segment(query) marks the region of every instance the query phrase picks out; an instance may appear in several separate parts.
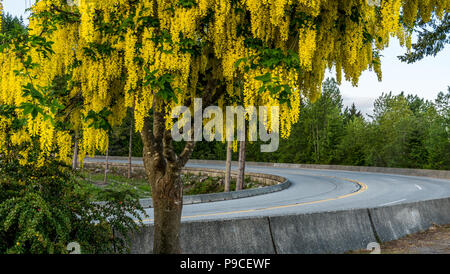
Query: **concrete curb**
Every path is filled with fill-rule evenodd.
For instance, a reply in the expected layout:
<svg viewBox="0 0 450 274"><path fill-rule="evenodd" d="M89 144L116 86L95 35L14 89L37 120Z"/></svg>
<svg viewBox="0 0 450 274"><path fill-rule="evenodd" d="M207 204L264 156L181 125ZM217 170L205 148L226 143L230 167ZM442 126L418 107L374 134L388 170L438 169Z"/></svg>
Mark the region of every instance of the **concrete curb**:
<svg viewBox="0 0 450 274"><path fill-rule="evenodd" d="M434 224L450 224L450 198L441 199L367 209L361 209L280 216L272 216L216 220L183 222L181 226L181 242L183 253L190 254L269 254L273 253L286 254L310 254L343 253L348 251L365 249L369 243L378 241L383 242L395 240L412 233L427 229ZM153 244L153 225L145 225L142 230L131 235L131 252L135 254L147 254L152 252Z"/></svg>
<svg viewBox="0 0 450 274"><path fill-rule="evenodd" d="M226 193L203 194L199 195L191 195L183 197L183 205L187 205L203 203L214 202L229 200L244 198L267 194L284 190L288 188L292 183L286 179L283 183L276 185L255 189L251 189L238 191L234 191ZM145 208L153 208L152 198L140 199L141 205Z"/></svg>
<svg viewBox="0 0 450 274"><path fill-rule="evenodd" d="M258 173L246 172L246 177L250 177L252 180L261 182L269 186L253 189L251 189L219 193L195 195L183 196L183 205L195 204L213 202L245 198L267 194L284 190L290 187L291 182L285 178L280 176ZM194 168L188 167L183 169L182 173L200 175L205 174L209 176L218 177L224 176L225 171L205 168ZM152 208L153 206L152 198L146 198L139 201L144 208ZM113 169L115 168L119 169L128 168L127 164L110 163L110 168ZM98 168L98 163L85 163L84 168ZM134 165L133 168L134 168L133 172L137 172L144 167L141 165ZM237 172L233 171L231 173L231 177L237 177Z"/></svg>

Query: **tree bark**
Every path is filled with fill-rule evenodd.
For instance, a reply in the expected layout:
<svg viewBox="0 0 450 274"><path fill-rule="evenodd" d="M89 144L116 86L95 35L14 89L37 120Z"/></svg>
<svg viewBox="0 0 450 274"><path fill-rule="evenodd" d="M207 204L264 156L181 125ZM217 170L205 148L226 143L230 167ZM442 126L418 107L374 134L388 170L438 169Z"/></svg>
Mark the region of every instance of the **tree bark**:
<svg viewBox="0 0 450 274"><path fill-rule="evenodd" d="M232 141L228 141L227 144L227 149L226 168L225 177L224 190L225 192L229 192L230 191L231 179L231 173L232 155Z"/></svg>
<svg viewBox="0 0 450 274"><path fill-rule="evenodd" d="M151 186L154 211L154 239L153 254L177 254L181 253L180 236L181 217L183 205L183 184L181 178L181 171L190 158L195 147L195 141L187 141L183 150L178 156L173 149L173 140L171 136L171 131L165 129L165 113L161 113L157 109L165 110L165 105L155 95L153 106L162 106L159 108L154 108L152 117L145 117L141 136L143 143L143 154L144 166L148 180ZM210 92L206 92L203 98L203 102L207 105L217 101L220 96L226 92L225 85L218 89L215 79L208 79L207 88ZM184 103L192 104L192 101ZM193 129L191 134L194 135Z"/></svg>
<svg viewBox="0 0 450 274"><path fill-rule="evenodd" d="M154 239L153 254L177 254L181 253L180 238L179 234L181 223L181 218L183 203L183 183L181 179L181 170L187 162L190 157L195 146L195 142L188 142L179 157L175 153L173 149L172 142L171 133L165 129L164 117L162 113L155 112L153 116L153 129L151 126L150 118L146 118L144 122L144 127L141 133L144 147L143 155L144 165L147 177L151 186L154 211Z"/></svg>
<svg viewBox="0 0 450 274"><path fill-rule="evenodd" d="M129 135L130 133L129 140L129 148L128 165L128 179L130 179L132 175L132 152L133 134L134 114L134 109L133 107L132 116L132 117L130 125L130 130Z"/></svg>
<svg viewBox="0 0 450 274"><path fill-rule="evenodd" d="M78 162L79 146L78 142L79 136L78 131L75 131L74 144L74 151L72 165L72 169L75 170L78 168Z"/></svg>
<svg viewBox="0 0 450 274"><path fill-rule="evenodd" d="M236 186L236 190L242 190L244 189L245 175L245 170L246 150L246 142L245 140L240 142L239 155L239 163L238 176Z"/></svg>
<svg viewBox="0 0 450 274"><path fill-rule="evenodd" d="M109 163L109 144L108 147L106 151L105 164L104 179L104 183L106 184L108 180L107 175L108 175Z"/></svg>
<svg viewBox="0 0 450 274"><path fill-rule="evenodd" d="M144 158L145 167L148 179L151 185L154 211L154 239L153 254L180 254L181 250L179 233L181 224L181 218L183 203L183 186L180 174L180 168L171 164L167 165L163 164L160 158L156 155L146 154Z"/></svg>
<svg viewBox="0 0 450 274"><path fill-rule="evenodd" d="M317 159L316 161L318 165L320 162L320 155L321 153L320 148L321 150L320 143L320 139L318 126L316 123L316 130L317 146Z"/></svg>

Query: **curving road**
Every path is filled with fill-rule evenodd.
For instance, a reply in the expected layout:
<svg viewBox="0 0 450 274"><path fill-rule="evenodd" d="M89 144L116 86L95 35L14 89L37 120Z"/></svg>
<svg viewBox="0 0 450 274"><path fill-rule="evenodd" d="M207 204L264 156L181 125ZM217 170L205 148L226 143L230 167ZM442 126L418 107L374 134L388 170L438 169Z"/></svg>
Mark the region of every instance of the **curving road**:
<svg viewBox="0 0 450 274"><path fill-rule="evenodd" d="M222 219L237 218L253 216L267 216L317 212L361 208L368 208L426 200L450 197L450 180L376 173L307 169L281 168L274 168L250 166L245 169L250 172L264 173L282 176L290 180L292 184L288 189L270 194L240 199L201 204L187 205L183 206L183 221L189 220ZM189 167L197 167L219 169L224 169L223 165L188 164ZM149 217L143 221L150 224L153 220L153 208L146 211ZM115 162L125 162L117 159Z"/></svg>

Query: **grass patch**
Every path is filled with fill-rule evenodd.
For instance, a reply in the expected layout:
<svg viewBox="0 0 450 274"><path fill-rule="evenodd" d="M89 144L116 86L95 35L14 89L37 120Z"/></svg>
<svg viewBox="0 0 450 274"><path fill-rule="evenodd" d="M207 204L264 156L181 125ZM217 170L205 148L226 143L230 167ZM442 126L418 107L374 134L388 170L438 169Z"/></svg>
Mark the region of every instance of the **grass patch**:
<svg viewBox="0 0 450 274"><path fill-rule="evenodd" d="M84 188L91 196L90 198L94 201L98 201L102 194L103 193L112 190L130 190L136 193L141 198L147 198L152 196L150 185L146 179L142 178L133 178L129 179L123 176L115 174L108 174L106 185L104 182L104 174L84 171L80 175L79 180ZM184 195L193 195L204 194L219 193L224 191L224 178L218 177L211 177L204 175L183 174L181 177L184 183ZM266 186L261 183L251 181L250 177L245 177L245 189L250 189ZM236 187L236 180L232 179L230 187L231 191L234 191Z"/></svg>

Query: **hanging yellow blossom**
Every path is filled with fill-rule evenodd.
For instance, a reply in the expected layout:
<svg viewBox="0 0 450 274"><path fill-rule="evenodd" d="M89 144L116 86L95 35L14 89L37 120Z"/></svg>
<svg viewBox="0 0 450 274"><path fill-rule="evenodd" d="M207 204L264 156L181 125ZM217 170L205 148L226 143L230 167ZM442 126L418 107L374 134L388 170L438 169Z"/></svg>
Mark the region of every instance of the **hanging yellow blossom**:
<svg viewBox="0 0 450 274"><path fill-rule="evenodd" d="M0 154L8 154L10 146L23 147L35 140L40 151L38 158L40 164L49 156L68 163L73 149L72 136L76 130L80 136L80 156L107 150L110 127L122 123L128 108L133 108L136 132L143 130L146 119L156 112L162 113L164 130L170 130L173 125L171 110L180 105L192 105L194 98L200 97L212 104L224 105L266 106L265 125L268 131L271 124L280 124L280 137L287 138L291 133L292 125L299 120L301 98L319 99L326 69L336 68L338 82L343 77L356 85L362 72L371 69L382 79L379 52L389 45L390 37L397 37L407 48L411 47L411 27L419 20L428 21L433 14L442 17L450 8L450 1L418 0L384 0L379 8L361 0L338 1L334 0L181 0L177 1L159 0L81 0L72 5L60 0L37 0L32 9L28 32L34 41L11 40L28 51L19 54L14 47L6 47L0 54L0 105L14 106L9 118L0 116ZM29 146L20 152L21 162L26 163L33 149ZM271 107L279 107L280 121L272 121ZM20 128L14 128L12 117L18 121L27 120ZM237 142L232 145L237 150Z"/></svg>

